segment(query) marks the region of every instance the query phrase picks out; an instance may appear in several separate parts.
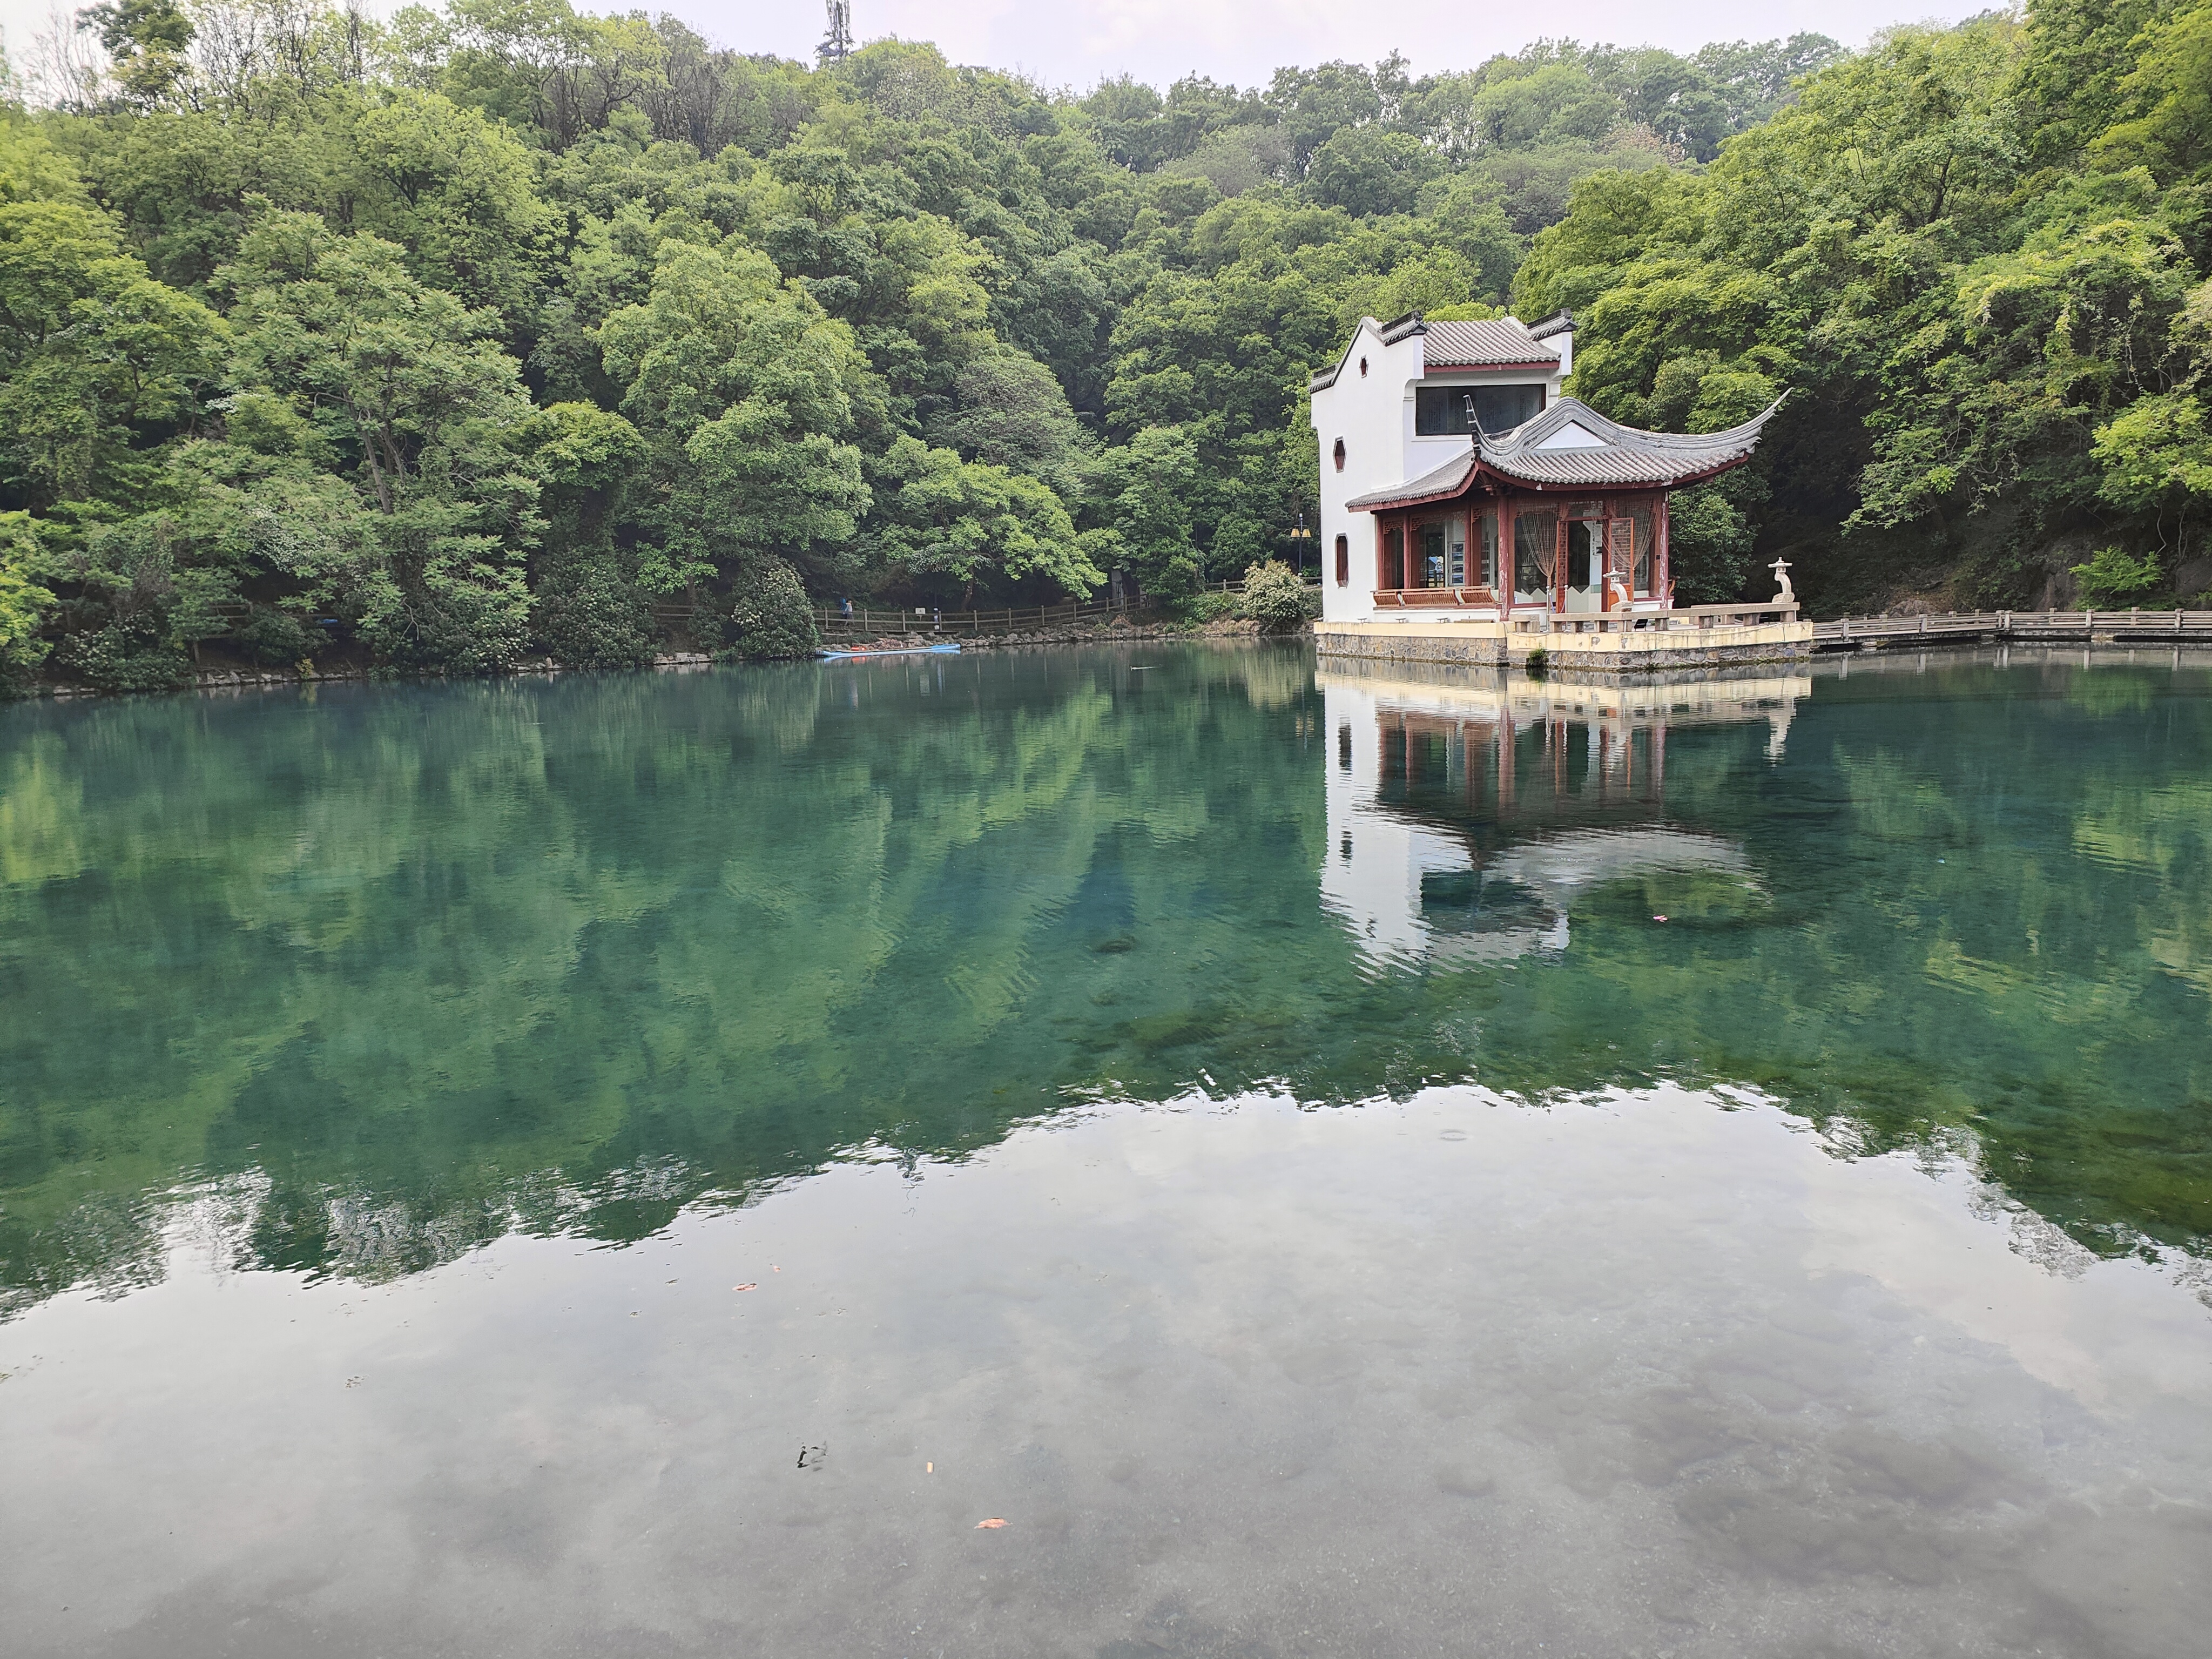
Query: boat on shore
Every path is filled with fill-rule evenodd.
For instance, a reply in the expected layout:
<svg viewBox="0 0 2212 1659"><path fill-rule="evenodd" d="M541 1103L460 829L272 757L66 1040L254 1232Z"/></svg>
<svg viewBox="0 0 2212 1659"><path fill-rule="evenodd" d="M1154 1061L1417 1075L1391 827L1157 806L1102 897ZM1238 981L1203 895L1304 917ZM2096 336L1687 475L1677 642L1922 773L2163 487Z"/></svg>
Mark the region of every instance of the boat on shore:
<svg viewBox="0 0 2212 1659"><path fill-rule="evenodd" d="M910 647L860 647L847 649L822 649L817 653L823 660L836 660L909 654L951 654L958 653L961 647L956 641L932 645Z"/></svg>

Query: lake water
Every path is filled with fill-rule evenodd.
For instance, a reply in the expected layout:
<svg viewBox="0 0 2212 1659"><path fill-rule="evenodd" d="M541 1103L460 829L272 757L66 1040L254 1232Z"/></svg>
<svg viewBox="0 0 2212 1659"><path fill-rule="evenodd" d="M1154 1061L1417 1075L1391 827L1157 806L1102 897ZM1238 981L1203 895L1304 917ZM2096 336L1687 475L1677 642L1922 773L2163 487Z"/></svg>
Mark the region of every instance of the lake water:
<svg viewBox="0 0 2212 1659"><path fill-rule="evenodd" d="M1625 690L1322 664L1296 646L1218 651L1156 646L756 670L36 705L0 708L0 1598L10 1655L1510 1655L2202 1654L2212 1600L2212 660L2166 653L1908 658Z"/></svg>

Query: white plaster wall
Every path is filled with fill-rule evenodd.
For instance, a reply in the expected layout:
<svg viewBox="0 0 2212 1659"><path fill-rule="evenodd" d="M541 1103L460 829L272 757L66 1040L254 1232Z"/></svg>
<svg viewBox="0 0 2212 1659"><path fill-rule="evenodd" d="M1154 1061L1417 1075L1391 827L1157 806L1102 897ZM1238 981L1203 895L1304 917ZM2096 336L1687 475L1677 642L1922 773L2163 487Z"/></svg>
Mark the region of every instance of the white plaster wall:
<svg viewBox="0 0 2212 1659"><path fill-rule="evenodd" d="M1425 373L1424 337L1417 334L1385 348L1376 319L1362 319L1334 385L1310 397L1310 418L1316 434L1320 477L1320 541L1324 618L1335 622L1372 619L1376 555L1373 515L1346 511L1344 501L1423 475L1465 452L1470 441L1465 437L1417 438L1413 390L1417 385L1543 385L1547 407L1560 397L1565 374ZM1349 582L1341 588L1335 583L1335 538L1346 535L1350 556ZM1341 436L1347 458L1342 472L1334 468L1333 445ZM1365 356L1370 372L1362 378L1358 363Z"/></svg>
<svg viewBox="0 0 2212 1659"><path fill-rule="evenodd" d="M1373 515L1347 512L1342 503L1355 496L1396 483L1407 477L1401 428L1410 428L1413 386L1424 373L1423 337L1416 334L1386 348L1373 319L1363 319L1334 386L1312 395L1310 408L1319 456L1323 615L1329 620L1359 620L1372 617L1376 559ZM1344 588L1335 585L1334 541L1340 533L1348 537L1350 578ZM1341 473L1333 466L1333 446L1340 436L1346 444L1346 462ZM1362 378L1358 365L1363 356L1369 361L1369 374Z"/></svg>

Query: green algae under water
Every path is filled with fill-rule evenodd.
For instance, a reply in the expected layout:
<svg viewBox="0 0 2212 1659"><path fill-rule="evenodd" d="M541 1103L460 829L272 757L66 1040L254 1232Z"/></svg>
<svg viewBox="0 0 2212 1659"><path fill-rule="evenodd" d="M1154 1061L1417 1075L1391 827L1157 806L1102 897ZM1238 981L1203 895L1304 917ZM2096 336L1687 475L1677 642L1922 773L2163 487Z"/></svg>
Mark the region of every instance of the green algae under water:
<svg viewBox="0 0 2212 1659"><path fill-rule="evenodd" d="M156 1271L162 1195L196 1180L265 1176L248 1255L265 1266L380 1273L426 1265L515 1226L635 1239L701 1197L742 1195L857 1150L914 1159L962 1152L1073 1101L1276 1091L1340 1103L1465 1079L1530 1098L1665 1079L1756 1086L1859 1150L1967 1134L1988 1176L2099 1254L2162 1247L2203 1254L2212 1228L2212 671L2185 660L1932 661L1758 683L1703 716L1621 714L1627 771L1607 785L1607 709L1638 694L1522 687L1513 798L1499 811L1493 690L1481 680L1322 673L1297 650L1150 649L661 676L27 707L0 718L0 1306ZM1601 854L1565 890L1485 873L1493 933L1459 932L1474 872L1562 843ZM1378 949L1331 881L1403 888L1400 949ZM1413 764L1373 765L1395 689L1417 725ZM383 1217L372 1245L341 1237L334 1216L369 1205ZM1657 824L1688 836L1686 856L1638 848Z"/></svg>

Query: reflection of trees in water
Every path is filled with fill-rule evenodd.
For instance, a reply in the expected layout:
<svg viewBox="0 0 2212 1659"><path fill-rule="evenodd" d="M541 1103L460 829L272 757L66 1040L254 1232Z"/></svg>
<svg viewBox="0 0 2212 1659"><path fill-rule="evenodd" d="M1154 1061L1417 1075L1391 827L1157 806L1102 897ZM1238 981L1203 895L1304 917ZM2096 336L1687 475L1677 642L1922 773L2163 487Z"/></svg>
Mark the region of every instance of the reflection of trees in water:
<svg viewBox="0 0 2212 1659"><path fill-rule="evenodd" d="M1667 738L1663 811L1540 823L1490 849L1502 892L1559 902L1544 837L1646 829L1741 849L1741 860L1638 857L1571 883L1573 948L1537 966L1479 958L1376 969L1316 898L1314 872L1333 852L1320 786L1338 750L1299 652L1188 653L1131 651L331 693L312 699L177 700L12 710L0 739L0 1006L29 1012L0 1031L0 1279L15 1306L65 1286L158 1273L176 1183L232 1183L239 1260L374 1277L417 1270L513 1229L635 1237L706 1194L738 1200L864 1146L890 1156L957 1156L1071 1100L1284 1086L1309 1102L1352 1101L1468 1078L1528 1097L1674 1076L1754 1083L1876 1148L1969 1128L1987 1173L2094 1249L2202 1240L2212 1229L2201 1127L2212 860L2205 859L2205 713L2160 688L2114 729L2078 699L2020 708L1961 675L1895 690L1824 683L1770 758L1771 724L1677 726Z"/></svg>

